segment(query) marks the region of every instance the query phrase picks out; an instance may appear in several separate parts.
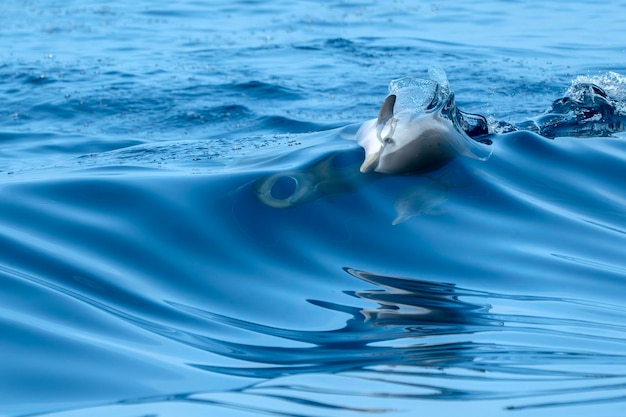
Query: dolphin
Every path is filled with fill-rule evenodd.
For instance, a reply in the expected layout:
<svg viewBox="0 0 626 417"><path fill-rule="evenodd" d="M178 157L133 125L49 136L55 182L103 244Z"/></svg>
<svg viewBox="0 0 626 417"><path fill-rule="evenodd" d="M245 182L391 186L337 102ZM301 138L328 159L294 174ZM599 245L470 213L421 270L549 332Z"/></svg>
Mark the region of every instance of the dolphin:
<svg viewBox="0 0 626 417"><path fill-rule="evenodd" d="M363 173L372 171L388 174L407 174L430 171L440 168L458 155L462 155L481 160L487 159L491 152L491 146L473 138L488 133L487 123L484 117L461 112L456 107L453 93L449 90L445 74L431 73L431 80L408 77L392 81L389 88L390 93L383 102L379 111L378 118L363 123L356 135L356 141L365 150L365 158L360 168Z"/></svg>

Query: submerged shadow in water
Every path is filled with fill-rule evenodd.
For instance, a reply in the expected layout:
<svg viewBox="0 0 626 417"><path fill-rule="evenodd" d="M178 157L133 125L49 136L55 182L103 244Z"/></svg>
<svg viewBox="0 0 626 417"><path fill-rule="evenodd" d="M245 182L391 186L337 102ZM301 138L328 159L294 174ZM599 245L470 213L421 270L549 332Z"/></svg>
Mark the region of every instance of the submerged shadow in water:
<svg viewBox="0 0 626 417"><path fill-rule="evenodd" d="M362 158L362 151L357 149L332 153L304 168L288 171L280 172L263 177L254 182L252 189L253 196L265 205L275 208L288 208L338 194L344 194L352 192L376 179L380 175L372 174L364 175L359 172L358 167Z"/></svg>

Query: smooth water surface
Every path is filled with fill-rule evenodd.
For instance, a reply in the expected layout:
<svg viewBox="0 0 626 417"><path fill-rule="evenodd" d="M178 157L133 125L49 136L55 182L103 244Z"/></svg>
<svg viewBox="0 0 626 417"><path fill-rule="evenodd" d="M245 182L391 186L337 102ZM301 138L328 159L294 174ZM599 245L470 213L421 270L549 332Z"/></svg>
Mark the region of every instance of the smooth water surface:
<svg viewBox="0 0 626 417"><path fill-rule="evenodd" d="M406 2L218 1L130 2L10 0L0 4L0 414L10 416L359 416L470 415L493 416L622 416L626 405L626 136L546 139L528 132L493 135L493 153L486 162L460 157L433 173L409 176L364 175L358 171L364 152L351 139L359 123L375 117L390 80L407 75L424 76L430 66L445 68L460 109L486 115L490 121L520 122L539 115L575 81L598 82L613 96L626 102L626 48L623 24L625 2L540 1ZM310 190L294 207L282 207L297 190Z"/></svg>

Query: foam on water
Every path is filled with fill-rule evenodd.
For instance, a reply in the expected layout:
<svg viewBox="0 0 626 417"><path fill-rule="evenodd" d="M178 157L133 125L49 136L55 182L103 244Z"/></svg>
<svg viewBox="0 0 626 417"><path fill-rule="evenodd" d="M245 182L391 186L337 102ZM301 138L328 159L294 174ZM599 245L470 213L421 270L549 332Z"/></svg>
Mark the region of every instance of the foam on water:
<svg viewBox="0 0 626 417"><path fill-rule="evenodd" d="M626 114L626 77L618 73L611 71L605 73L593 75L580 75L575 77L572 81L572 87L578 83L590 83L598 85L606 91L608 95L617 100L618 100L616 112L623 114ZM571 94L571 88L566 92Z"/></svg>

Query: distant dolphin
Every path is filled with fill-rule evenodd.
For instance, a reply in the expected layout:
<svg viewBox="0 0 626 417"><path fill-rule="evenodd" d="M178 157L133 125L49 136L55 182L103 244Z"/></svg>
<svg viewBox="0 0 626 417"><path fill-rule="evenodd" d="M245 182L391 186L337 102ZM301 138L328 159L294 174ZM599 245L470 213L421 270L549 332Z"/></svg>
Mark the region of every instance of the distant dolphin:
<svg viewBox="0 0 626 417"><path fill-rule="evenodd" d="M450 92L445 73L434 70L429 73L431 80L408 77L392 81L389 88L390 93L385 99L380 109L378 118L363 123L356 135L356 141L365 151L365 159L359 170L363 173L373 171L389 174L403 174L430 171L443 166L458 155L463 155L482 160L486 159L491 153L491 147L474 139L470 135L487 134L487 123L483 116L467 114L458 110L454 102L454 95Z"/></svg>

